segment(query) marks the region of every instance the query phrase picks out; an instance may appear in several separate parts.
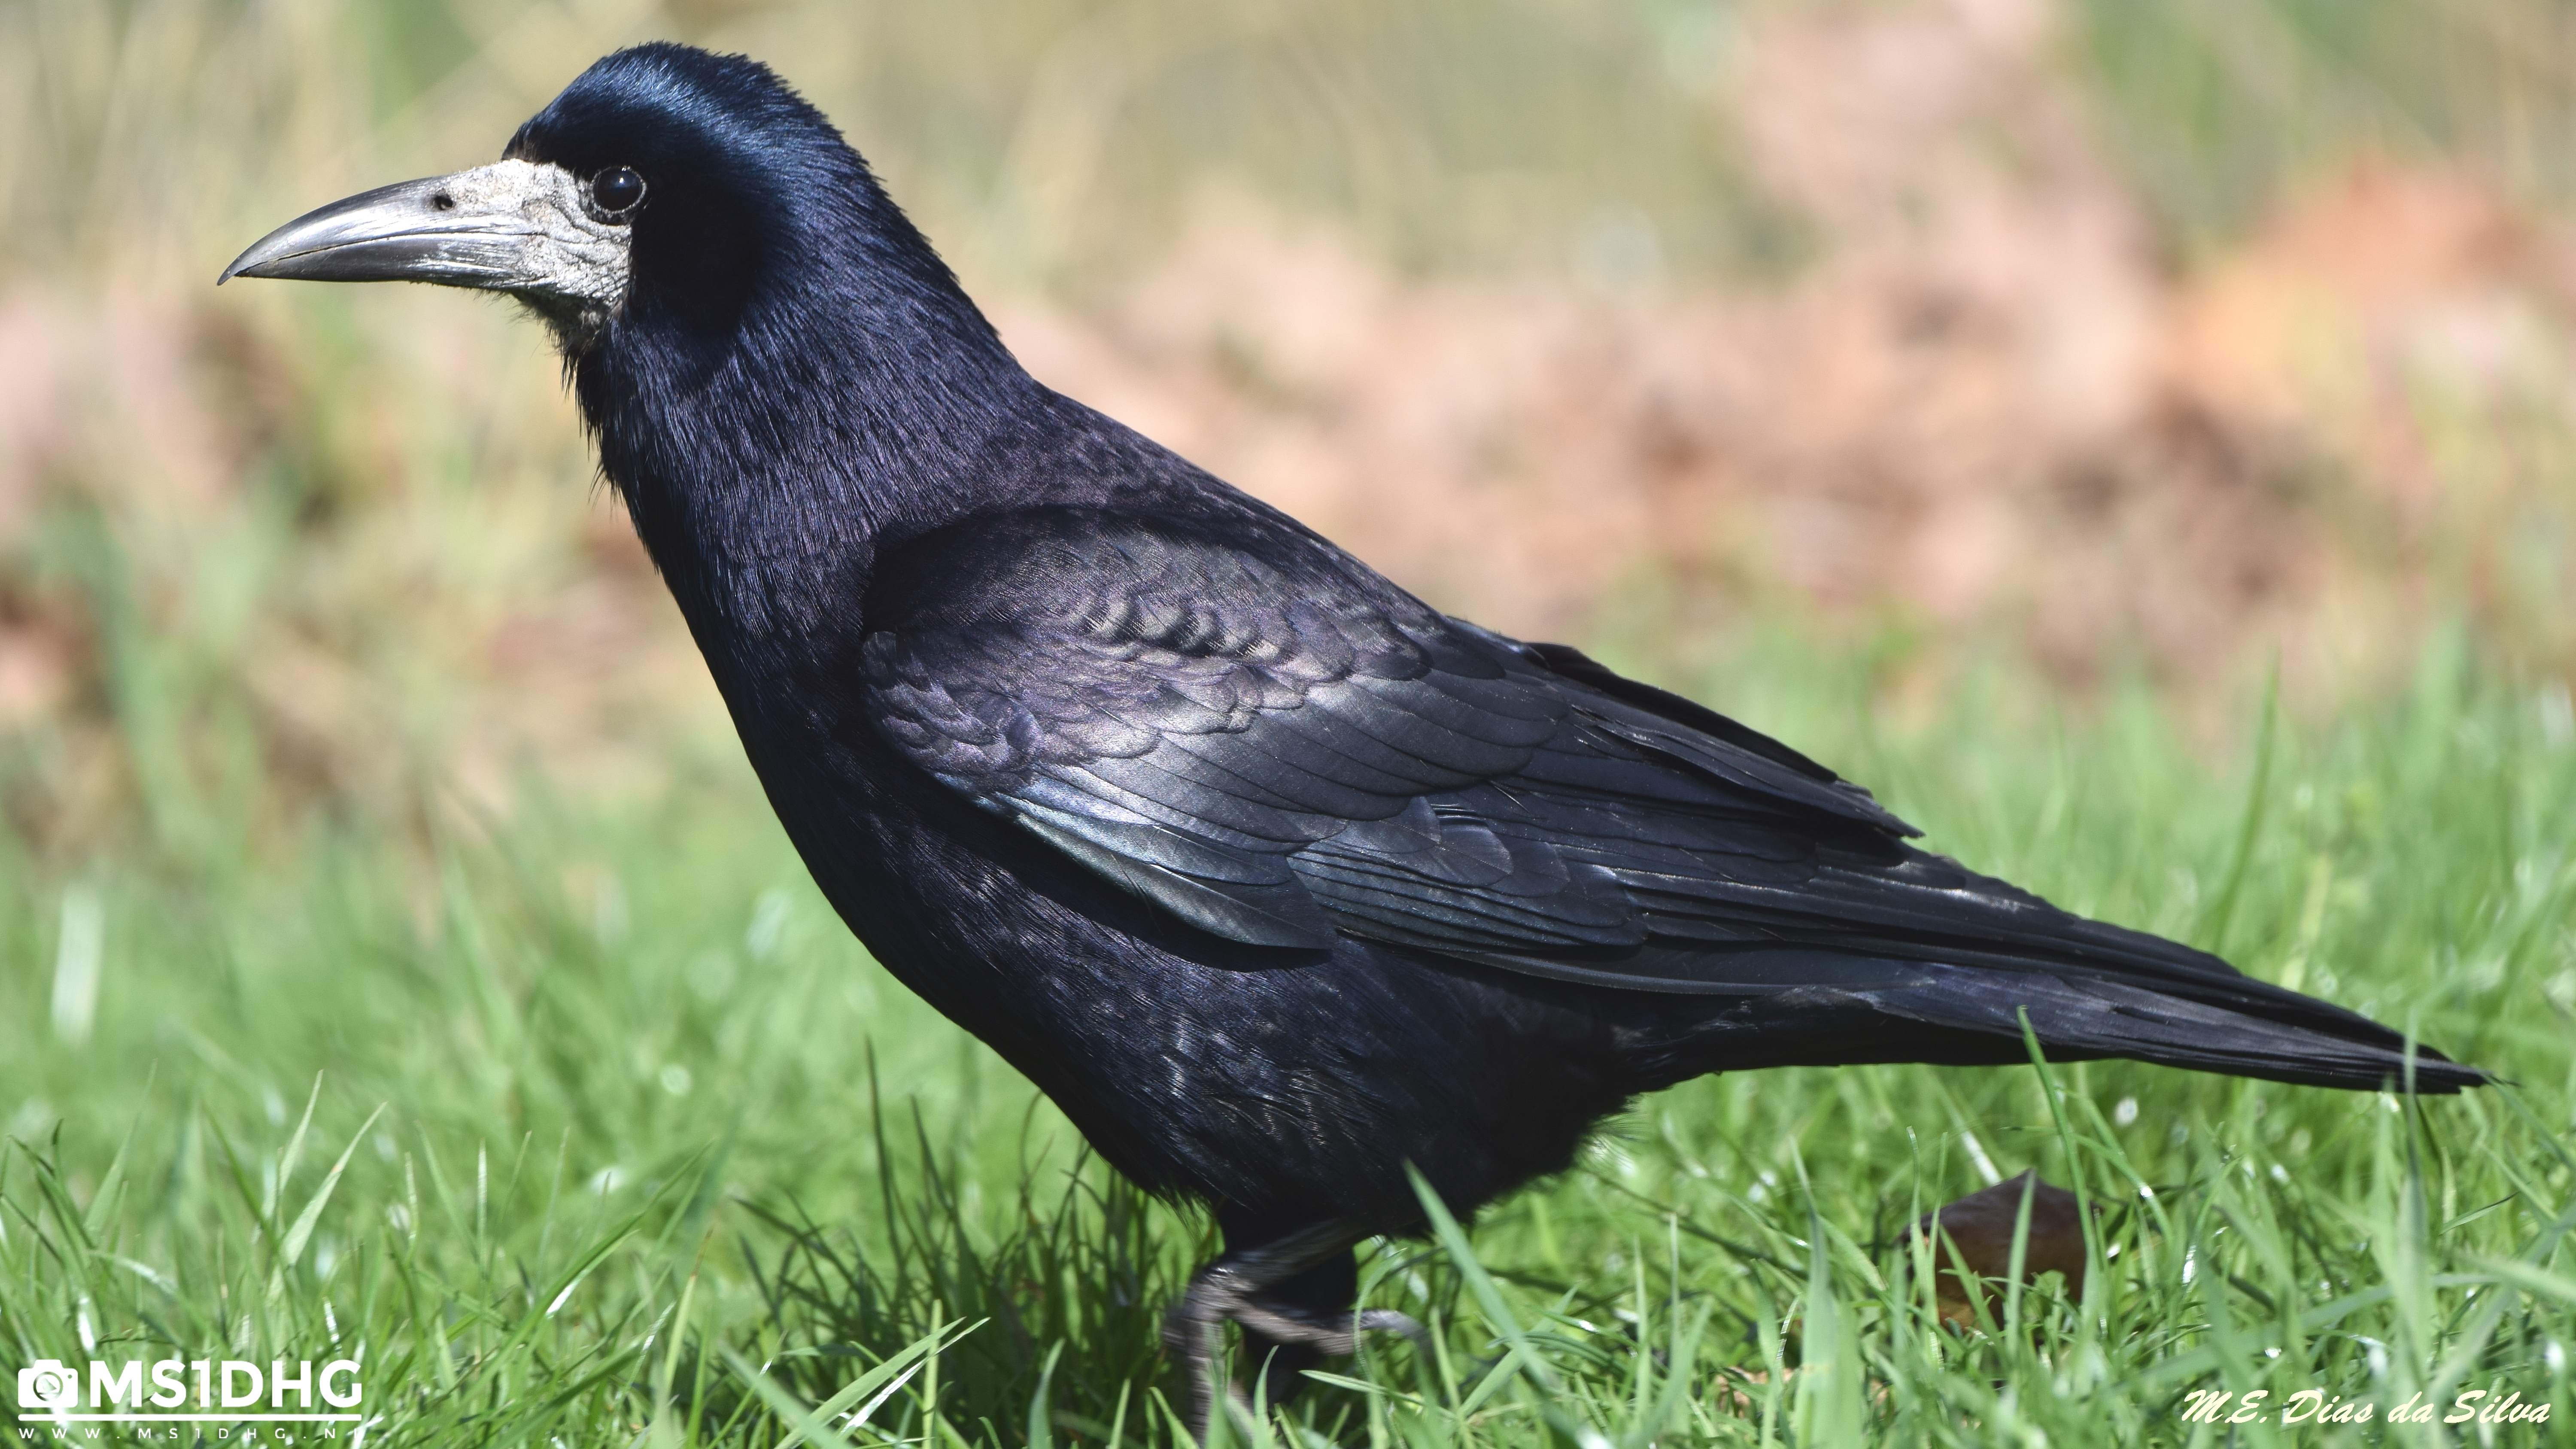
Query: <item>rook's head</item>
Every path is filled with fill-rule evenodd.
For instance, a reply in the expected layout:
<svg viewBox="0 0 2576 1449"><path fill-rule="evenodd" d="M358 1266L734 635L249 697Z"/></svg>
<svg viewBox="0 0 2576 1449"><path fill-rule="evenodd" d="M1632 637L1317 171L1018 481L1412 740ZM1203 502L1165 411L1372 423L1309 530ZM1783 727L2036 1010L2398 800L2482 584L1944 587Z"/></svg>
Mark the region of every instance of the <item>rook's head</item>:
<svg viewBox="0 0 2576 1449"><path fill-rule="evenodd" d="M633 317L705 332L730 331L752 300L798 270L851 261L898 290L947 284L947 274L829 123L759 62L671 44L650 44L612 54L590 68L520 129L497 164L373 190L320 209L274 231L233 261L220 280L241 276L341 281L419 281L511 293L548 319L569 354L587 350L616 322Z"/></svg>

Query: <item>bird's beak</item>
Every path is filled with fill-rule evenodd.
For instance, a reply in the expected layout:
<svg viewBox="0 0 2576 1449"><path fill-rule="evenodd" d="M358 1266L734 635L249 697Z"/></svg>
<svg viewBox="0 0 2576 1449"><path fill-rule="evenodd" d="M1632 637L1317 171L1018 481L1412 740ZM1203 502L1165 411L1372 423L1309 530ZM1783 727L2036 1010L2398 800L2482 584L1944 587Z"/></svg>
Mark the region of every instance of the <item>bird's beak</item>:
<svg viewBox="0 0 2576 1449"><path fill-rule="evenodd" d="M630 227L596 218L584 206L579 178L553 165L510 160L458 173L378 188L320 208L272 232L236 258L218 279L218 285L236 276L332 281L414 281L516 293L533 302L568 301L590 308L612 308L624 293L629 267Z"/></svg>

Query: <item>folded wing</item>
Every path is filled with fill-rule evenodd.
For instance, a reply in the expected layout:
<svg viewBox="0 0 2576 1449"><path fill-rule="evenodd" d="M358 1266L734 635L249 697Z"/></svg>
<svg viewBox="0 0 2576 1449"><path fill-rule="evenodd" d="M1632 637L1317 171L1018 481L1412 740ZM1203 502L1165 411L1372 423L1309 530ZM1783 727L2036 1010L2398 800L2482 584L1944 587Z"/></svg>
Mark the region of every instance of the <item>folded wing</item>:
<svg viewBox="0 0 2576 1449"><path fill-rule="evenodd" d="M873 722L902 753L957 792L1199 928L1247 944L1313 949L1343 933L1549 977L1657 993L1749 997L1817 988L1933 1003L1948 967L1973 969L1981 983L2029 972L2115 984L2385 1045L2395 1039L2366 1019L2247 978L2205 952L2064 913L2036 897L1905 844L1914 831L1833 773L1719 714L1620 677L1563 646L1519 644L1438 614L1290 524L1247 541L1241 519L1202 538L1170 519L1053 508L984 521L909 545L892 586L871 593L901 604L871 625L864 658Z"/></svg>

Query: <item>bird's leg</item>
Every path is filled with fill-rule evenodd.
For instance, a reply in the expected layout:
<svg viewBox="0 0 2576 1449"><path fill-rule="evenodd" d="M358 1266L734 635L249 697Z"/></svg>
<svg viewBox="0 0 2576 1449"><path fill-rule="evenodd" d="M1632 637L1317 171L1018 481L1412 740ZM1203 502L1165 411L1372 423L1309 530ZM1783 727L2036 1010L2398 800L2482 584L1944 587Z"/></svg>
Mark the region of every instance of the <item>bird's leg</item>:
<svg viewBox="0 0 2576 1449"><path fill-rule="evenodd" d="M1305 1370L1319 1365L1324 1360L1356 1353L1360 1333L1379 1330L1399 1332L1427 1353L1428 1335L1418 1321L1399 1311L1387 1309L1325 1311L1275 1300L1254 1300L1233 1316L1246 1331L1247 1358L1257 1362L1270 1404L1284 1404L1302 1390Z"/></svg>
<svg viewBox="0 0 2576 1449"><path fill-rule="evenodd" d="M1274 1295L1274 1289L1342 1255L1363 1235L1345 1221L1334 1220L1227 1254L1202 1269L1167 1317L1164 1336L1189 1385L1189 1427L1202 1441L1219 1398L1219 1332L1227 1319L1241 1324L1258 1340L1297 1350L1300 1362L1353 1352L1359 1331L1384 1328L1401 1331L1421 1343L1422 1328L1406 1315L1386 1310L1326 1312ZM1277 1381L1272 1398L1283 1398L1296 1382L1293 1369ZM1234 1402L1249 1407L1241 1391L1229 1383L1221 1391ZM1347 1302L1354 1288L1345 1269L1340 1300Z"/></svg>
<svg viewBox="0 0 2576 1449"><path fill-rule="evenodd" d="M1220 1397L1241 1397L1230 1383L1220 1385L1220 1332L1225 1321L1240 1318L1266 1290L1349 1248L1359 1235L1341 1220L1328 1221L1248 1248L1229 1251L1202 1269L1167 1315L1164 1340L1182 1370L1189 1396L1187 1423L1194 1438L1203 1442Z"/></svg>

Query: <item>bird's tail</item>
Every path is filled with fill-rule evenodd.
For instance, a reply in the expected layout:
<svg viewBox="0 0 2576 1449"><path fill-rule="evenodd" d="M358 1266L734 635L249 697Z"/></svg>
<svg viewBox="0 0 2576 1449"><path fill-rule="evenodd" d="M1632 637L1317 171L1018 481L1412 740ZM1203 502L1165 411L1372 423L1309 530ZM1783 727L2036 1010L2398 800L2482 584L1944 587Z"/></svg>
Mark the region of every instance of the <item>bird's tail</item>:
<svg viewBox="0 0 2576 1449"><path fill-rule="evenodd" d="M2125 1058L2204 1071L2305 1085L2447 1094L2494 1080L2486 1071L2463 1065L2364 1018L2277 988L2265 988L2259 1011L2213 1004L2123 981L2076 973L1923 964L1914 984L1862 990L1804 988L1746 1002L1703 1026L1673 1062L1684 1071L1863 1061L2003 1064L2027 1060L2022 1021L2051 1060Z"/></svg>
<svg viewBox="0 0 2576 1449"><path fill-rule="evenodd" d="M2066 1057L2122 1057L2179 1067L2300 1084L2369 1090L2390 1086L2425 1093L2453 1093L2491 1080L2483 1070L2458 1064L2375 1023L2283 991L2284 1003L2313 1008L2288 1021L2171 995L2119 980L1948 967L1934 988L1880 992L1879 1010L1932 1025L2020 1038L2022 1012L2043 1048Z"/></svg>

